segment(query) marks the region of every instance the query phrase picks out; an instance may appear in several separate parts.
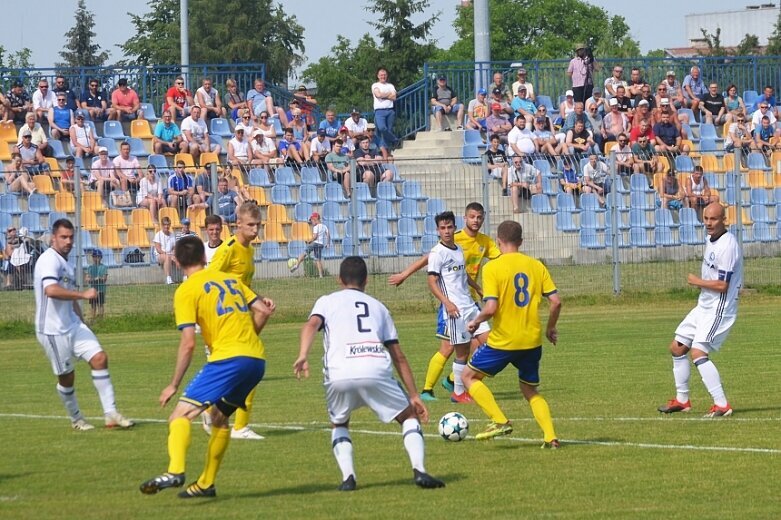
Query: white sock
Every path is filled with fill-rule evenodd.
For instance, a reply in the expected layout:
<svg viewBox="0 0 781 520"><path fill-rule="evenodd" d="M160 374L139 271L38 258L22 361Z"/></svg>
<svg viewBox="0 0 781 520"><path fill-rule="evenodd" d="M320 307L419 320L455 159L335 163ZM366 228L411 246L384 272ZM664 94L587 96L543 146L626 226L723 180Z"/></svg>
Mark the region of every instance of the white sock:
<svg viewBox="0 0 781 520"><path fill-rule="evenodd" d="M353 449L349 431L346 427L336 427L332 429L332 444L333 452L339 467L342 473L342 481L346 480L351 475L355 475L353 463Z"/></svg>
<svg viewBox="0 0 781 520"><path fill-rule="evenodd" d="M714 363L708 357L696 359L695 364L700 373L703 383L713 399L715 405L722 407L727 406L727 400L724 392L719 373Z"/></svg>
<svg viewBox="0 0 781 520"><path fill-rule="evenodd" d="M101 370L92 370L91 372L93 384L97 391L105 414L116 412L114 391L108 369L103 369Z"/></svg>
<svg viewBox="0 0 781 520"><path fill-rule="evenodd" d="M690 362L687 355L677 357L673 356L673 372L677 394L675 399L681 403L688 403L689 397Z"/></svg>
<svg viewBox="0 0 781 520"><path fill-rule="evenodd" d="M417 418L411 418L405 420L402 425L403 440L405 448L408 454L412 468L425 473L424 462L424 456L425 452L424 445L424 441L420 423Z"/></svg>
<svg viewBox="0 0 781 520"><path fill-rule="evenodd" d="M462 378L462 374L466 363L465 359L464 361L454 360L452 365L454 377L454 393L458 395L465 393L465 389Z"/></svg>
<svg viewBox="0 0 781 520"><path fill-rule="evenodd" d="M58 384L56 386L58 394L64 405L68 414L72 421L75 421L83 417L79 409L74 387L65 387Z"/></svg>

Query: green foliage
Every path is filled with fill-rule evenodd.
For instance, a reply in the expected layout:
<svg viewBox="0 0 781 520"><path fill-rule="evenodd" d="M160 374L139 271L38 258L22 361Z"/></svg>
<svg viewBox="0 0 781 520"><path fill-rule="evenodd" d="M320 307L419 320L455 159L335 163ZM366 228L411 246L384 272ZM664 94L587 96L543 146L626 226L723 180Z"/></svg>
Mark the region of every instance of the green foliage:
<svg viewBox="0 0 781 520"><path fill-rule="evenodd" d="M650 51L646 54L646 57L653 58L664 58L668 55L664 49L655 49Z"/></svg>
<svg viewBox="0 0 781 520"><path fill-rule="evenodd" d="M620 16L611 16L603 9L579 0L490 0L491 54L494 61L507 61L566 58L572 56L575 42L583 42L592 47L596 57L615 58L639 56L640 52L638 42L631 38L625 19ZM459 8L454 27L459 38L447 51L446 56L449 61L470 61L474 59L473 36L474 9L471 5Z"/></svg>
<svg viewBox="0 0 781 520"><path fill-rule="evenodd" d="M711 34L705 29L700 29L706 44L707 50L704 49L699 51L699 54L703 56L724 56L729 55L729 52L722 47L721 42L721 28L717 27L715 32Z"/></svg>
<svg viewBox="0 0 781 520"><path fill-rule="evenodd" d="M750 56L759 54L759 40L757 36L753 34L746 34L739 44L736 48L734 54L737 56Z"/></svg>
<svg viewBox="0 0 781 520"><path fill-rule="evenodd" d="M17 69L26 69L33 68L33 64L30 60L32 53L31 49L25 47L12 53L7 53L7 52L4 46L0 45L0 68Z"/></svg>
<svg viewBox="0 0 781 520"><path fill-rule="evenodd" d="M776 56L781 55L781 11L778 16L774 25L774 29L771 35L768 40L767 46L765 50L765 54L771 56Z"/></svg>
<svg viewBox="0 0 781 520"><path fill-rule="evenodd" d="M266 64L266 78L275 83L285 83L291 70L303 62L303 28L297 22L295 15L288 15L279 4L274 5L271 0L226 0L219 2L204 0L190 0L189 31L191 63L242 63L257 62ZM179 0L149 0L150 11L143 16L130 14L131 21L136 28L136 35L120 46L130 62L144 65L180 63Z"/></svg>
<svg viewBox="0 0 781 520"><path fill-rule="evenodd" d="M60 67L88 67L103 66L109 57L109 52L99 50L101 46L94 42L96 34L93 30L95 24L94 19L94 14L86 8L85 0L79 0L75 14L75 25L64 35L67 41L64 48L59 54L64 61L56 65Z"/></svg>

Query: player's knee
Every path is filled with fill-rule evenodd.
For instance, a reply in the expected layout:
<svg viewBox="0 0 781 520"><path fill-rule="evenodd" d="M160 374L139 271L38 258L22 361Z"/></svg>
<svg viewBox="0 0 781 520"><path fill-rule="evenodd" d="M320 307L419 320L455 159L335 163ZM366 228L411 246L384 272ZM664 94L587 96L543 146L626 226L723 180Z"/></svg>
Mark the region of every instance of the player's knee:
<svg viewBox="0 0 781 520"><path fill-rule="evenodd" d="M520 386L521 392L524 397L529 402L534 396L538 395L537 387L524 382L520 382Z"/></svg>
<svg viewBox="0 0 781 520"><path fill-rule="evenodd" d="M669 347L670 352L673 356L678 357L682 356L688 353L689 349L686 345L680 343L676 340L673 340Z"/></svg>
<svg viewBox="0 0 781 520"><path fill-rule="evenodd" d="M108 358L105 352L101 351L94 355L89 361L90 367L96 370L106 369L108 365Z"/></svg>
<svg viewBox="0 0 781 520"><path fill-rule="evenodd" d="M395 418L398 423L401 424L406 420L412 418L417 418L416 413L412 405L410 405L398 415Z"/></svg>

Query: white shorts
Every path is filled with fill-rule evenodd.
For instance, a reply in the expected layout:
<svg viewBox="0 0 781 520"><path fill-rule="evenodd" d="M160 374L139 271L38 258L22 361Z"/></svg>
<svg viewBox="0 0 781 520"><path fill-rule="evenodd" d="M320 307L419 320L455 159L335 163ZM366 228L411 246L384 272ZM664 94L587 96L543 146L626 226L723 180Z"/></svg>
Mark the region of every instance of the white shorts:
<svg viewBox="0 0 781 520"><path fill-rule="evenodd" d="M470 342L473 336L479 336L490 331L490 326L487 321L481 323L473 334L467 330L467 324L471 321L476 318L480 311L479 305L475 304L474 306L459 309L459 317L455 318L449 317L443 305L440 305L437 330L437 337L450 341L451 345L458 345Z"/></svg>
<svg viewBox="0 0 781 520"><path fill-rule="evenodd" d="M102 351L102 348L93 332L82 322L68 333L57 335L36 334L38 340L50 361L54 374L58 376L70 373L75 369L74 363L77 358L89 362L93 356Z"/></svg>
<svg viewBox="0 0 781 520"><path fill-rule="evenodd" d="M675 330L675 340L688 347L697 349L706 353L718 351L721 346L726 339L737 316L717 315L711 310L705 310L699 307L694 307Z"/></svg>
<svg viewBox="0 0 781 520"><path fill-rule="evenodd" d="M330 420L333 424L343 424L349 421L352 412L364 406L369 406L383 423L389 423L410 405L408 397L399 384L394 378L389 379L359 379L330 381L325 383L326 404Z"/></svg>

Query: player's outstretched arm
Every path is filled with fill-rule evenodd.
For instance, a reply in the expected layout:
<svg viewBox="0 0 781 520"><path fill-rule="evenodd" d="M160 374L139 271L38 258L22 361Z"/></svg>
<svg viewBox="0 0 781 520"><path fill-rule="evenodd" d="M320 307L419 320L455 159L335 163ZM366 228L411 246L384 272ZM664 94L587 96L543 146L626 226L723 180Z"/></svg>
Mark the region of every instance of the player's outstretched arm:
<svg viewBox="0 0 781 520"><path fill-rule="evenodd" d="M549 314L546 331L546 336L553 345L557 345L557 330L556 325L560 314L561 306L561 299L557 293L554 293L547 296L550 305Z"/></svg>
<svg viewBox="0 0 781 520"><path fill-rule="evenodd" d="M253 315L253 321L256 334L259 334L262 330L275 309L275 304L272 299L258 297L252 304L251 308Z"/></svg>
<svg viewBox="0 0 781 520"><path fill-rule="evenodd" d="M402 350L399 343L397 342L385 346L388 350L395 368L407 391L411 403L414 407L420 421L426 423L428 422L428 411L420 398L415 384L414 377L407 359Z"/></svg>
<svg viewBox="0 0 781 520"><path fill-rule="evenodd" d="M407 278L419 270L427 266L428 262L428 252L420 259L411 264L403 271L389 276L388 281L388 285L398 286L402 284Z"/></svg>
<svg viewBox="0 0 781 520"><path fill-rule="evenodd" d="M166 405L171 398L175 395L181 382L189 367L195 347L195 326L188 326L182 329L180 341L174 373L170 384L164 388L160 395L159 400L161 407Z"/></svg>
<svg viewBox="0 0 781 520"><path fill-rule="evenodd" d="M295 375L300 381L302 374L304 378L309 378L309 367L307 359L312 346L314 337L322 325L323 321L321 317L312 315L302 328L300 335L299 350L299 354L293 365Z"/></svg>

